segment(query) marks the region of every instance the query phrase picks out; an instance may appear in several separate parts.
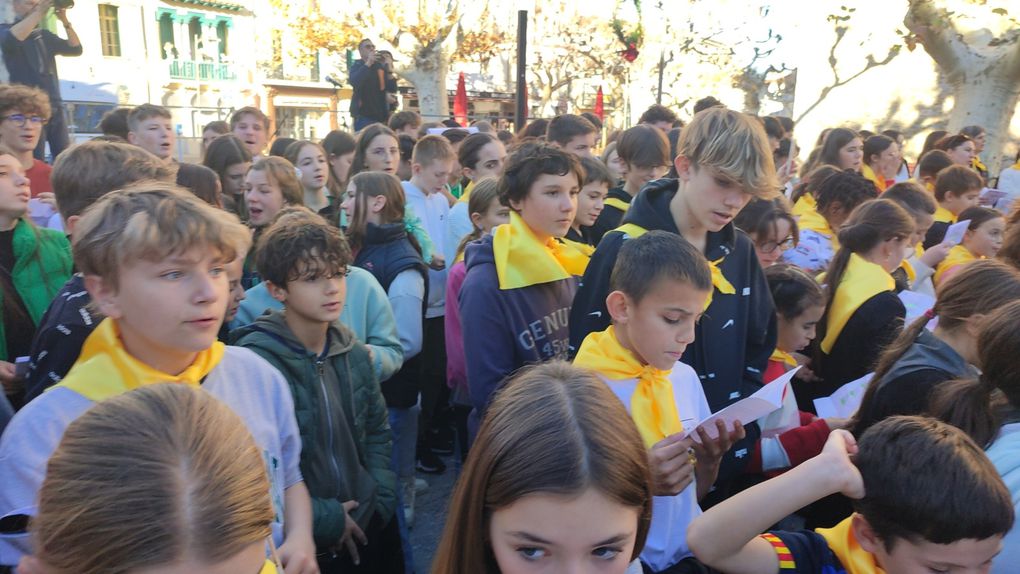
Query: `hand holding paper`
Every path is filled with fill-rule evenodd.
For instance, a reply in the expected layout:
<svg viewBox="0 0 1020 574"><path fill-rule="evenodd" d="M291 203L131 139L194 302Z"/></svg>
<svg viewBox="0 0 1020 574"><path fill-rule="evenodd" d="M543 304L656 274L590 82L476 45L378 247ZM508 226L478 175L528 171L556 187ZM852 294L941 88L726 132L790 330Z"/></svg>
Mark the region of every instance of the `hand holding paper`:
<svg viewBox="0 0 1020 574"><path fill-rule="evenodd" d="M965 220L953 224L948 227L942 243L945 244L949 244L953 246L958 245L962 242L970 224L971 220Z"/></svg>
<svg viewBox="0 0 1020 574"><path fill-rule="evenodd" d="M799 369L799 366L771 382L752 395L713 414L692 428L685 429L684 437L692 437L695 442L701 443L700 435L696 432L700 427L712 439L719 437L715 422L721 419L725 424L726 428L730 428L735 421L750 422L755 421L781 408L786 394L789 390L790 381Z"/></svg>

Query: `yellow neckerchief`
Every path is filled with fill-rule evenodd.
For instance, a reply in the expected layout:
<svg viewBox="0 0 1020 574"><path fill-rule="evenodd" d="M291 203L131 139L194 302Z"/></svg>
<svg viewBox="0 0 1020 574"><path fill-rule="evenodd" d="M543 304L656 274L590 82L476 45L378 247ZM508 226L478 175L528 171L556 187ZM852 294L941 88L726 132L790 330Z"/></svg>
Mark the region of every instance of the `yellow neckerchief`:
<svg viewBox="0 0 1020 574"><path fill-rule="evenodd" d="M884 192L886 188L886 183L884 178L879 176L870 166L865 163L862 163L862 175L874 183L880 193Z"/></svg>
<svg viewBox="0 0 1020 574"><path fill-rule="evenodd" d="M276 565L270 560L266 560L264 565L259 574L278 574L279 570L278 572Z"/></svg>
<svg viewBox="0 0 1020 574"><path fill-rule="evenodd" d="M798 216L798 225L801 230L807 229L829 238L833 252L838 251L839 245L837 234L834 233L826 219L817 211L817 202L808 194L804 194L795 205L793 210L794 214Z"/></svg>
<svg viewBox="0 0 1020 574"><path fill-rule="evenodd" d="M630 408L631 415L647 447L654 445L666 437L681 432L683 428L676 405L668 370L660 370L648 365L643 365L634 354L621 346L616 336L614 327L610 326L606 331L590 333L584 340L574 360L575 365L591 369L611 380L637 379L638 383L631 397Z"/></svg>
<svg viewBox="0 0 1020 574"><path fill-rule="evenodd" d="M198 353L194 363L177 376L161 372L143 363L129 354L123 346L116 322L106 317L86 339L79 357L66 377L57 386L68 388L95 402L104 400L145 385L164 382L178 382L198 387L204 377L218 365L223 356L225 346L219 341L213 343L211 347Z"/></svg>
<svg viewBox="0 0 1020 574"><path fill-rule="evenodd" d="M735 289L729 281L724 276L719 266L726 257L717 260L708 262L710 268L712 281L714 288L722 294L735 294ZM639 237L647 232L647 229L632 223L627 223L615 229L615 231L621 232L633 238ZM705 310L710 306L713 298L713 293L710 293L706 301Z"/></svg>
<svg viewBox="0 0 1020 574"><path fill-rule="evenodd" d="M630 203L626 202L621 199L613 197L609 197L604 202L606 206L610 206L615 208L625 213L629 210Z"/></svg>
<svg viewBox="0 0 1020 574"><path fill-rule="evenodd" d="M1020 159L1019 159L1010 167L1013 169L1020 171Z"/></svg>
<svg viewBox="0 0 1020 574"><path fill-rule="evenodd" d="M971 167L980 173L987 173L987 167L983 163L979 156L976 155L972 158Z"/></svg>
<svg viewBox="0 0 1020 574"><path fill-rule="evenodd" d="M793 215L799 217L809 212L816 211L817 209L817 203L815 198L809 193L805 193L797 200L792 209Z"/></svg>
<svg viewBox="0 0 1020 574"><path fill-rule="evenodd" d="M825 539L829 548L840 562L847 574L885 574L885 570L878 565L873 554L864 550L856 539L851 526L853 516L847 518L835 526L827 529L816 529L816 533Z"/></svg>
<svg viewBox="0 0 1020 574"><path fill-rule="evenodd" d="M575 241L565 238L561 240L566 244L572 247L586 256L590 258L595 251L595 247L586 243L579 242Z"/></svg>
<svg viewBox="0 0 1020 574"><path fill-rule="evenodd" d="M952 212L940 205L939 205L933 217L935 222L942 222L951 224L957 222L957 217Z"/></svg>
<svg viewBox="0 0 1020 574"><path fill-rule="evenodd" d="M900 266L905 272L910 286L916 279L916 271L907 259L903 259Z"/></svg>
<svg viewBox="0 0 1020 574"><path fill-rule="evenodd" d="M773 352L770 358L771 361L781 362L790 367L796 367L798 364L795 358L789 353L776 348Z"/></svg>
<svg viewBox="0 0 1020 574"><path fill-rule="evenodd" d="M826 335L821 344L822 352L829 353L842 330L848 321L860 306L877 294L895 289L895 281L891 275L879 265L870 262L856 254L852 254L839 286L828 286L836 289L832 304L828 312Z"/></svg>
<svg viewBox="0 0 1020 574"><path fill-rule="evenodd" d="M939 263L934 274L933 281L936 286L940 284L943 276L946 272L953 268L980 259L961 244L951 248L945 259Z"/></svg>
<svg viewBox="0 0 1020 574"><path fill-rule="evenodd" d="M473 190L474 184L473 179L464 189L464 190L460 197L458 198L457 203L467 203L469 199L471 191Z"/></svg>
<svg viewBox="0 0 1020 574"><path fill-rule="evenodd" d="M541 243L521 217L516 212L510 211L510 223L498 226L494 234L493 247L496 268L500 289L504 290L521 288L537 284L547 283L582 275L589 261L589 257L552 237L545 245Z"/></svg>

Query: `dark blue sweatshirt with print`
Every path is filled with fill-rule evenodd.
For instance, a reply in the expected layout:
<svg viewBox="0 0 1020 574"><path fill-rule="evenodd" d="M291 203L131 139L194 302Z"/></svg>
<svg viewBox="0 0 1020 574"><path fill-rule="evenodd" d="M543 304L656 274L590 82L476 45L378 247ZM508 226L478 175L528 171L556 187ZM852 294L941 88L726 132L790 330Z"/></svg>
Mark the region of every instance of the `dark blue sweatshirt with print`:
<svg viewBox="0 0 1020 574"><path fill-rule="evenodd" d="M496 269L491 235L467 246L465 258L467 273L459 295L468 381L473 408L472 423L477 424L494 393L509 375L523 366L557 358L566 359L569 339L568 319L577 283L573 278L508 290L500 290Z"/></svg>

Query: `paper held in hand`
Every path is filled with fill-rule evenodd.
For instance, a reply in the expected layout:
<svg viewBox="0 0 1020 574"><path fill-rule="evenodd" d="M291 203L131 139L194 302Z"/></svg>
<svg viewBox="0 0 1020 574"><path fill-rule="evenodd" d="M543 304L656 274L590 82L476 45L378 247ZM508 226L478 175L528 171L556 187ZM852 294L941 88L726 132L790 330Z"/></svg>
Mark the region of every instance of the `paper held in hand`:
<svg viewBox="0 0 1020 574"><path fill-rule="evenodd" d="M865 391L874 373L870 373L861 378L846 384L841 387L828 397L817 398L813 401L818 418L848 418L854 415L860 406Z"/></svg>
<svg viewBox="0 0 1020 574"><path fill-rule="evenodd" d="M958 245L962 242L970 224L971 220L965 220L953 224L948 227L942 243L954 246Z"/></svg>
<svg viewBox="0 0 1020 574"><path fill-rule="evenodd" d="M801 367L797 367L766 385L752 395L724 408L697 424L684 430L684 438L691 436L696 442L700 443L700 437L696 432L697 428L704 428L710 438L715 439L718 435L716 424L717 419L724 421L727 429L731 429L735 421L739 421L744 425L758 420L783 407L784 397L793 393L790 383L793 377Z"/></svg>

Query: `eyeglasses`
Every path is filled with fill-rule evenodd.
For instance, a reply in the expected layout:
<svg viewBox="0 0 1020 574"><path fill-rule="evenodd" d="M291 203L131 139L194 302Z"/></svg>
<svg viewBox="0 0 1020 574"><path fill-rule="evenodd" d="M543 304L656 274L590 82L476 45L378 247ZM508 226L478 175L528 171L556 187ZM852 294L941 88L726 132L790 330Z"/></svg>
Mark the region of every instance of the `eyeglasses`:
<svg viewBox="0 0 1020 574"><path fill-rule="evenodd" d="M29 116L22 114L12 114L10 115L0 117L0 120L9 120L19 127L24 127L28 121L35 125L41 126L46 124L48 121L47 119L37 115Z"/></svg>
<svg viewBox="0 0 1020 574"><path fill-rule="evenodd" d="M772 241L766 242L758 245L758 249L763 253L770 254L774 252L778 249L785 251L794 247L795 243L793 236L789 236L780 242Z"/></svg>

